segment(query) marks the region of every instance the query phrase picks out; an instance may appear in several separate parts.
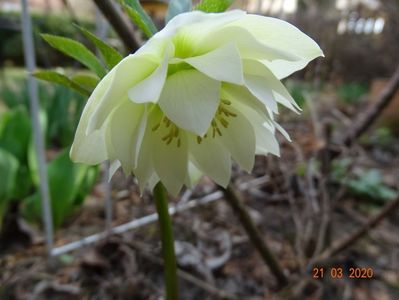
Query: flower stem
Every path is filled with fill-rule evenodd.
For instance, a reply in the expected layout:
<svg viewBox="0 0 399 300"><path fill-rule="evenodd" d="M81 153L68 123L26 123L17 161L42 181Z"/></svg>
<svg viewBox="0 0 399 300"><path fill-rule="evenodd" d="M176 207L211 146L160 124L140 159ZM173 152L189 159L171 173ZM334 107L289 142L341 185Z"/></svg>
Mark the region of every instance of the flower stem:
<svg viewBox="0 0 399 300"><path fill-rule="evenodd" d="M164 274L166 290L166 300L178 300L178 294L177 271L176 260L174 248L174 240L172 226L172 222L168 210L168 202L167 193L165 188L160 181L154 188L154 195L159 221L161 237L162 247L162 252L164 260Z"/></svg>

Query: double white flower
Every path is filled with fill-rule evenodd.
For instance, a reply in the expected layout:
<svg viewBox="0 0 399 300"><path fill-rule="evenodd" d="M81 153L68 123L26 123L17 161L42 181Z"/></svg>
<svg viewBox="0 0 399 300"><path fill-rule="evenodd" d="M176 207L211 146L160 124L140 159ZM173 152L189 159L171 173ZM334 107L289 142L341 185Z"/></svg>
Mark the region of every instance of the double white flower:
<svg viewBox="0 0 399 300"><path fill-rule="evenodd" d="M255 154L279 154L279 146L274 135L276 128L285 133L273 119L273 114L278 112L278 103L295 111L299 108L279 80L307 65L309 61L324 54L315 42L295 27L286 22L272 18L248 14L240 9L231 12L212 14L196 11L178 15L134 54L127 56L104 77L90 97L82 115L71 151L73 161L89 164L97 164L108 159L112 162L111 173L121 165L125 173L134 173L142 189L148 182L151 189L160 180L172 194L177 195L183 184L191 185L194 174L203 173L222 186L226 186L231 178L231 157L245 170L252 171Z"/></svg>

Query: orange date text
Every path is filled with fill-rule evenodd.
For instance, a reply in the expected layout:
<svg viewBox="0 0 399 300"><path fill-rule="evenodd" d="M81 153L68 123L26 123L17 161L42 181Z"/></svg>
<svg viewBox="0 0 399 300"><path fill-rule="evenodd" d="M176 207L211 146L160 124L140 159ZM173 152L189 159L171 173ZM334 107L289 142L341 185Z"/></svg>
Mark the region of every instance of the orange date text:
<svg viewBox="0 0 399 300"><path fill-rule="evenodd" d="M350 268L336 267L314 267L312 270L312 279L321 279L325 278L340 279L344 278L353 279L370 279L374 277L374 272L372 268L348 267Z"/></svg>

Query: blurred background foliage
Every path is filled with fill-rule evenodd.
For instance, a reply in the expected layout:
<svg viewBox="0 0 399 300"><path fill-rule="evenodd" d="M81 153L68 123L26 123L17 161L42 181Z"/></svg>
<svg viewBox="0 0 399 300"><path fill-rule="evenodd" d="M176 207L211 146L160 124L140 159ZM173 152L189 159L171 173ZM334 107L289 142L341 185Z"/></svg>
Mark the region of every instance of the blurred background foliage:
<svg viewBox="0 0 399 300"><path fill-rule="evenodd" d="M36 223L41 223L41 204L38 189L39 181L38 168L33 144L30 118L28 110L28 93L23 69L12 68L3 70L3 80L0 84L0 97L2 104L0 111L0 146L2 157L0 161L0 177L6 178L4 184L0 188L0 224L10 202L18 202L23 214L27 219ZM98 168L75 164L70 161L68 154L85 100L83 97L64 87L41 82L39 86L40 110L40 120L45 139L47 152L49 184L55 226L59 227L72 212L83 203L84 198L90 191L96 180Z"/></svg>

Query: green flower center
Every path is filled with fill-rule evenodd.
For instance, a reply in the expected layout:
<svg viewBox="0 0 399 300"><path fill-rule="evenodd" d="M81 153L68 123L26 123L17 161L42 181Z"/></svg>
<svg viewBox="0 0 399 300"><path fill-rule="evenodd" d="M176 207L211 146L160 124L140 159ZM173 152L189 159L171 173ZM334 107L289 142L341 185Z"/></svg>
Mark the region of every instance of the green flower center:
<svg viewBox="0 0 399 300"><path fill-rule="evenodd" d="M195 69L192 66L187 63L183 62L179 62L181 63L171 64L168 65L168 70L167 75L169 76L180 71L187 70Z"/></svg>

